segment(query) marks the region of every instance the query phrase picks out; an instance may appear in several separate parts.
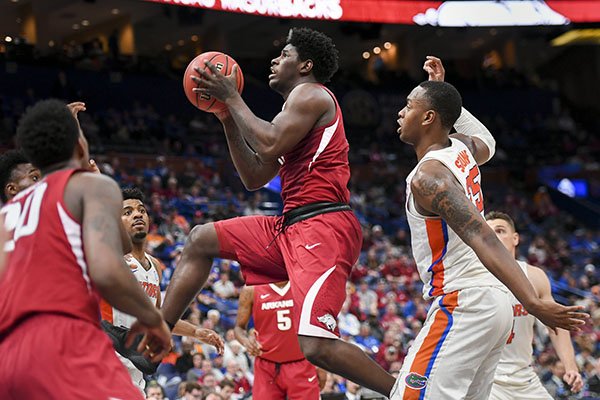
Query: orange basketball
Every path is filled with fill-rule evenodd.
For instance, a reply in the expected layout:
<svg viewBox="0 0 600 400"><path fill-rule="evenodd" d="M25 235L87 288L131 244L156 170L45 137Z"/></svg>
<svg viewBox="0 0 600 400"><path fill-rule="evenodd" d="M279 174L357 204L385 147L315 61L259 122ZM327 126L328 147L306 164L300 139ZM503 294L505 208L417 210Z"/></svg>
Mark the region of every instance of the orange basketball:
<svg viewBox="0 0 600 400"><path fill-rule="evenodd" d="M200 54L191 61L187 67L183 79L183 83L184 91L189 101L200 110L213 113L224 111L226 109L226 105L215 98L206 94L196 93L191 89L202 86L197 83L191 79L191 75L197 75L194 69L196 67L203 69L211 73L204 63L205 59L217 67L220 72L225 75L231 74L234 65L237 65L236 61L231 57L221 52L212 51ZM238 64L237 74L237 90L241 94L244 84L244 78L241 70Z"/></svg>

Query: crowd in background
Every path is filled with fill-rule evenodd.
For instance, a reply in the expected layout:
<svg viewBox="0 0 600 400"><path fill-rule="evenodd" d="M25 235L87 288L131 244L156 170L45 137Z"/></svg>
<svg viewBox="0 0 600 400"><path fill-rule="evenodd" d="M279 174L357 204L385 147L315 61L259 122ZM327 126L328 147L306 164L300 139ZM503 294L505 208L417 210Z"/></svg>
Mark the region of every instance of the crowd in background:
<svg viewBox="0 0 600 400"><path fill-rule="evenodd" d="M281 204L277 194L266 190L250 193L243 189L228 159L220 124L212 115L187 109L185 113L166 113L153 103L134 102L128 107L91 107L80 115L80 122L103 173L113 176L122 186L137 186L145 192L147 208L153 220L148 238L148 251L163 262L162 290L168 285L189 231L195 225L242 215L279 213ZM371 125L362 125L348 116L347 130L353 168L365 166L373 173L369 180L354 178L350 184L352 205L363 226L363 247L347 287L347 298L338 320L342 339L360 346L391 374L398 372L408 347L424 321L429 305L422 297L422 287L410 250L410 235L404 213L405 189L401 167L414 163L413 150L399 142L395 130L395 115L403 101L402 94L379 93L375 97L378 114ZM600 231L587 227L555 205L544 186L530 188L521 180L511 187L484 186L486 211L503 210L512 216L521 235L518 257L544 269L552 280L554 296L560 301L584 305L593 319L573 338L578 364L586 383L583 394L571 396L560 384L560 367L543 328L536 337L535 365L543 381L556 398L593 398L600 395L600 248ZM221 333L226 339L226 354L218 356L211 347L177 337L175 350L163 362L147 388L166 394L170 399L217 391L223 400L246 398L251 392L253 377L253 361L233 335L238 293L243 281L238 263L216 259L206 286L185 314L186 319ZM534 165L574 164L595 172L600 166L592 155L600 152L600 136L591 133L598 126L578 126L565 106L554 105L554 113L539 113L527 118L492 115L481 117L498 141L498 152L491 166L506 164L509 169L521 171ZM93 102L94 98L84 98L65 72L61 72L46 91L30 89L22 96L0 95L0 136L9 144L20 114L43 94L66 99ZM322 394L345 393L348 399L357 399L361 388L330 373ZM352 102L366 98L341 81L342 106L353 110ZM112 156L112 152L154 154L142 167L135 162L136 156ZM600 185L591 180L591 195L600 195ZM176 156L179 161L176 169L168 156Z"/></svg>

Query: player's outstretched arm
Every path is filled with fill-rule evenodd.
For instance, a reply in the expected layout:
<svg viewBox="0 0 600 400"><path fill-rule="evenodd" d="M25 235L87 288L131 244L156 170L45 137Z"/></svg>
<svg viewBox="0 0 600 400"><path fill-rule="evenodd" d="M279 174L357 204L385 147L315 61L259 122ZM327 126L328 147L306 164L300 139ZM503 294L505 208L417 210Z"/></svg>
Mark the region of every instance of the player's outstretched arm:
<svg viewBox="0 0 600 400"><path fill-rule="evenodd" d="M499 240L494 232L487 224L477 209L466 197L463 189L454 176L444 165L437 161L431 160L425 162L420 166L411 182L411 188L415 201L419 207L442 218L463 241L473 249L478 257L487 269L509 288L526 309L548 326L552 328L560 327L569 330L578 330L580 325L585 323L586 314L579 312L582 307L574 306L566 307L551 301L540 300L531 284L513 257Z"/></svg>
<svg viewBox="0 0 600 400"><path fill-rule="evenodd" d="M199 327L187 321L179 319L177 322L172 331L173 335L192 337L204 343L214 346L217 350L218 353L222 355L224 351L224 341L222 337L213 330Z"/></svg>
<svg viewBox="0 0 600 400"><path fill-rule="evenodd" d="M465 143L475 158L476 161L480 166L490 160L494 156L496 143L491 133L483 123L482 123L468 111L463 107L460 115L454 126L457 133L450 136ZM445 77L445 71L441 59L434 56L427 56L423 68L428 74L429 81L444 81Z"/></svg>
<svg viewBox="0 0 600 400"><path fill-rule="evenodd" d="M572 391L576 393L582 389L583 385L583 381L576 362L573 347L569 331L559 328L555 331L548 328L550 339L559 358L564 364L566 373L563 379L570 385ZM530 280L538 293L540 299L549 301L553 301L550 282L544 271L540 268L528 265L528 275Z"/></svg>
<svg viewBox="0 0 600 400"><path fill-rule="evenodd" d="M105 176L88 173L81 173L73 176L67 187L65 198L70 198L69 194L80 193L84 249L91 279L104 299L108 301L112 306L138 318L144 327L160 328L155 339L159 344L156 349L156 354L161 349L170 345L170 334L158 311L145 294L137 281L125 263L122 256L122 247L119 231L121 223L120 216L122 205L122 199L118 185L111 179Z"/></svg>
<svg viewBox="0 0 600 400"><path fill-rule="evenodd" d="M256 337L256 331L251 334L247 331L247 327L252 314L254 294L254 288L251 286L245 286L240 292L237 316L234 330L234 334L236 338L247 350L250 355L255 356L260 356L262 353L262 347Z"/></svg>

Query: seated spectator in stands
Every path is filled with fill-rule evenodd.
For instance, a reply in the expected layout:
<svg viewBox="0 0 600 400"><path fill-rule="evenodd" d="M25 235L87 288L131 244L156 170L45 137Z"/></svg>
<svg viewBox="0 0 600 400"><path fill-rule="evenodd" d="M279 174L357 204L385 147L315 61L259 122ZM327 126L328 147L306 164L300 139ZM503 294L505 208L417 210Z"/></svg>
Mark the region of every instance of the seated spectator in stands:
<svg viewBox="0 0 600 400"><path fill-rule="evenodd" d="M364 322L360 325L359 334L355 339L355 342L364 348L365 352L371 355L377 352L380 345L380 341L375 338L371 333L371 327L368 323Z"/></svg>
<svg viewBox="0 0 600 400"><path fill-rule="evenodd" d="M204 360L204 356L199 353L195 353L192 357L192 361L193 367L188 370L186 376L186 380L189 381L196 382L204 373L202 369L202 364Z"/></svg>
<svg viewBox="0 0 600 400"><path fill-rule="evenodd" d="M221 389L219 393L222 396L223 400L233 400L233 397L235 393L235 384L231 381L227 379L223 379L220 383L219 385Z"/></svg>
<svg viewBox="0 0 600 400"><path fill-rule="evenodd" d="M338 327L340 331L345 331L350 335L355 336L359 334L360 322L357 317L353 314L349 312L350 300L348 296L346 300L343 304L337 319L338 319Z"/></svg>
<svg viewBox="0 0 600 400"><path fill-rule="evenodd" d="M146 400L163 400L165 396L164 389L155 381L151 381L146 385L145 392L146 396Z"/></svg>
<svg viewBox="0 0 600 400"><path fill-rule="evenodd" d="M346 381L346 392L345 392L347 400L360 400L361 398L361 386L351 381Z"/></svg>
<svg viewBox="0 0 600 400"><path fill-rule="evenodd" d="M397 306L396 303L388 303L386 306L384 315L380 319L380 324L383 330L385 331L389 330L392 326L396 325L396 326L404 324L402 319L398 314Z"/></svg>
<svg viewBox="0 0 600 400"><path fill-rule="evenodd" d="M356 293L359 299L359 308L361 315L361 320L366 319L369 315L378 315L377 307L378 303L378 299L377 295L374 291L370 289L366 281L363 280L360 284L358 289Z"/></svg>
<svg viewBox="0 0 600 400"><path fill-rule="evenodd" d="M202 400L202 387L196 382L183 382L183 396L179 399L184 400Z"/></svg>
<svg viewBox="0 0 600 400"><path fill-rule="evenodd" d="M212 392L206 395L203 400L224 400L223 396L220 393Z"/></svg>
<svg viewBox="0 0 600 400"><path fill-rule="evenodd" d="M249 380L243 372L242 372L238 363L236 360L231 360L226 363L227 365L225 374L225 378L233 382L235 386L234 388L234 392L239 395L242 395L248 392L251 388L251 384Z"/></svg>
<svg viewBox="0 0 600 400"><path fill-rule="evenodd" d="M219 297L223 299L228 299L234 297L238 294L238 290L235 287L233 283L229 278L229 272L223 272L219 274L219 280L213 284L213 290L215 294Z"/></svg>
<svg viewBox="0 0 600 400"><path fill-rule="evenodd" d="M202 386L203 392L207 393L214 392L217 390L218 384L216 377L210 372L202 376L199 381L200 385Z"/></svg>
<svg viewBox="0 0 600 400"><path fill-rule="evenodd" d="M550 369L551 373L550 377L544 382L544 386L553 399L565 399L569 398L570 394L569 386L563 381L563 377L565 373L565 368L562 362L557 358L553 358Z"/></svg>
<svg viewBox="0 0 600 400"><path fill-rule="evenodd" d="M207 374L212 374L218 382L220 382L224 379L224 375L222 371L214 365L213 361L209 360L210 359L206 359L202 361L201 366L202 373L201 376L203 376ZM221 355L220 357L215 357L214 359L220 358L221 361L222 359Z"/></svg>

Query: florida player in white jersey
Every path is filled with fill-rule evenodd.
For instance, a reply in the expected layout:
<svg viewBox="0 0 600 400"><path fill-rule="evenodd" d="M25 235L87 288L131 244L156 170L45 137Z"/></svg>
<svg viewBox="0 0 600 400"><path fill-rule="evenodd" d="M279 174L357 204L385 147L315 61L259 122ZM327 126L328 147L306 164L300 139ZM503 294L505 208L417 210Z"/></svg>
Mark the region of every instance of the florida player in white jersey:
<svg viewBox="0 0 600 400"><path fill-rule="evenodd" d="M440 59L429 57L424 66L431 80L422 83L409 94L406 105L399 113L399 138L414 147L419 162L407 178L407 195L406 212L411 231L413 253L424 287L424 297L433 301L425 323L410 348L391 395L391 399L432 399L439 400L484 399L489 395L495 369L512 324L511 306L507 290L500 281L510 288L527 308L548 326L575 329L584 322L580 307L565 307L551 301L540 300L520 268L483 219L483 197L478 165L487 162L494 153L495 141L487 129L462 107L461 96L453 86L443 81L443 69ZM461 134L449 136L453 125Z"/></svg>
<svg viewBox="0 0 600 400"><path fill-rule="evenodd" d="M511 301L513 309L513 325L510 335L504 348L494 376L494 382L490 396L490 400L548 400L552 398L543 386L531 365L535 319L512 294ZM572 342L568 331L559 328L555 330L548 329L549 336L558 356L565 366L566 373L562 379L571 387L571 392L578 393L584 385L576 363ZM509 215L501 212L493 211L486 215L487 222L510 253L516 258L516 249L519 243L519 235L516 231L514 222ZM539 298L543 300L552 300L550 282L542 269L518 260L519 265L530 280Z"/></svg>
<svg viewBox="0 0 600 400"><path fill-rule="evenodd" d="M125 261L151 301L159 309L161 304L160 278L161 274L160 267L160 261L145 252L150 220L145 206L143 193L138 188L126 188L122 190L123 200L123 205L121 218L123 226L132 241L132 251L124 256ZM224 347L223 340L217 333L211 330L202 328L183 320L179 320L172 331L173 335L189 336L215 346L221 354ZM107 322L115 327L128 329L135 321L133 317L110 306L104 299L101 303L102 318L104 321L103 326L114 342L118 341L115 337L116 330L105 322ZM134 383L143 391L145 384L143 373L140 369L151 368L140 356L131 352L124 354L118 354L120 359L127 368ZM115 342L115 348L121 350L119 345Z"/></svg>

